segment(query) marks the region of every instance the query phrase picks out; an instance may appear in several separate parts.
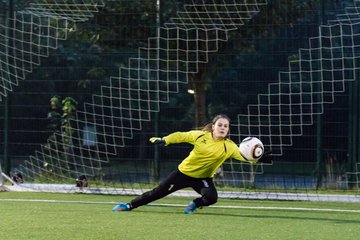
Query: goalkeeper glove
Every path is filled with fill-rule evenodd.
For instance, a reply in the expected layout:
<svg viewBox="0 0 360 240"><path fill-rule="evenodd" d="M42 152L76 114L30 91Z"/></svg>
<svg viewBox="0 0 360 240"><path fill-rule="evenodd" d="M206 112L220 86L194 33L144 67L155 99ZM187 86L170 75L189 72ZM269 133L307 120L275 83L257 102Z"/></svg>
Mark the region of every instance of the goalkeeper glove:
<svg viewBox="0 0 360 240"><path fill-rule="evenodd" d="M261 158L256 162L260 163L264 163L271 164L273 163L273 155L271 153L273 152L269 151L267 152L265 152Z"/></svg>
<svg viewBox="0 0 360 240"><path fill-rule="evenodd" d="M166 145L166 141L162 138L156 137L152 137L151 139L150 137L150 142L154 144L156 144L160 146L164 146Z"/></svg>

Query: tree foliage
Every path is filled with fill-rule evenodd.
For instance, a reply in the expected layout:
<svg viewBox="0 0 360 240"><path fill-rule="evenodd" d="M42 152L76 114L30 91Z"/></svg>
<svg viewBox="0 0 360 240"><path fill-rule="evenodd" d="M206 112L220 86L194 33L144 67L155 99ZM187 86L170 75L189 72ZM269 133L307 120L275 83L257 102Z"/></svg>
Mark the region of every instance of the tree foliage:
<svg viewBox="0 0 360 240"><path fill-rule="evenodd" d="M199 71L195 74L191 74L189 85L180 85L178 94L170 95L169 103L162 110L161 119L166 122L165 130L179 128L178 124L182 122L186 124L195 120L197 126L203 124L212 116L223 111L232 117L243 110L269 82L277 78L278 70L282 67L286 67L288 63L289 52L294 52L305 43L298 39L304 39L314 34L320 22L316 20L321 13L322 9L337 9L341 1L291 0L270 0L255 17L237 30L230 32L229 41L219 43L219 52L211 54L208 63L199 65ZM184 1L161 1L160 18L158 19L156 1L140 0L129 0L127 1L105 1L106 5L87 22L78 23L77 31L71 32L67 41L60 42L59 47L46 59L42 59L41 65L27 76L27 80L20 84L15 94L11 98L11 103L18 106L30 103L39 107L32 110L36 117L45 119L48 111L47 103L52 96L57 95L61 98L70 97L77 100L79 108L85 102L92 101L92 95L99 93L102 85L109 85L110 76L117 76L120 67L128 65L128 59L137 55L139 47L147 46L148 37L155 37L159 20L161 26L174 16L176 12L183 9ZM17 110L16 115L23 118L27 111ZM188 87L195 89L195 95L189 95L186 91ZM250 85L242 79L253 79ZM20 94L24 92L41 93L39 94ZM31 85L28 80L36 83ZM30 119L27 124L31 127Z"/></svg>

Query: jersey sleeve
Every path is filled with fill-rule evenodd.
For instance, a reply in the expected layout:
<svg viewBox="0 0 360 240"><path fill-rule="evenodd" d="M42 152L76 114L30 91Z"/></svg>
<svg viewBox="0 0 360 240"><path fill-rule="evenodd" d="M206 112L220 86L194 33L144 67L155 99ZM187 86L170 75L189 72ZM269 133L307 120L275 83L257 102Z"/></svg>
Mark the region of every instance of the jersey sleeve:
<svg viewBox="0 0 360 240"><path fill-rule="evenodd" d="M231 158L233 158L237 160L243 161L251 163L252 164L257 162L254 161L249 161L244 158L241 154L239 148L233 141L229 140L232 152Z"/></svg>
<svg viewBox="0 0 360 240"><path fill-rule="evenodd" d="M191 143L193 146L197 138L206 133L204 131L196 130L191 130L193 131L183 132L175 132L167 136L163 137L166 143L166 145L172 144L183 143Z"/></svg>

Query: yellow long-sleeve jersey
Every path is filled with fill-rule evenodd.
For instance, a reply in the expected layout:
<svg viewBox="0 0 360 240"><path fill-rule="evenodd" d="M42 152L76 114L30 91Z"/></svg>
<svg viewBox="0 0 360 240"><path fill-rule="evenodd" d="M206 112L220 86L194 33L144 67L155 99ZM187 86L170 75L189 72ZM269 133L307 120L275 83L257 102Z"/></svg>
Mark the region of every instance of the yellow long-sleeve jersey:
<svg viewBox="0 0 360 240"><path fill-rule="evenodd" d="M242 161L246 161L241 155L238 147L231 139L214 140L211 133L207 131L195 130L185 132L175 132L163 138L166 142L166 145L180 143L188 143L194 145L193 149L190 153L178 166L179 171L188 176L196 178L210 178L214 177L216 171L223 163L226 159L233 158Z"/></svg>

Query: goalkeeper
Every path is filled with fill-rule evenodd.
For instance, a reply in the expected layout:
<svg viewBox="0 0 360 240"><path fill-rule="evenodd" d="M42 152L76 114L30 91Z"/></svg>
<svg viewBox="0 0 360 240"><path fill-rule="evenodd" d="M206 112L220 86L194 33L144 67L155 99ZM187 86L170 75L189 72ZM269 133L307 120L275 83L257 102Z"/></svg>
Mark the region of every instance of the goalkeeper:
<svg viewBox="0 0 360 240"><path fill-rule="evenodd" d="M214 117L213 121L204 126L202 130L193 130L186 132L176 132L162 138L154 137L150 139L150 143L166 146L170 144L185 143L192 144L194 147L188 156L179 164L178 168L169 175L160 185L149 191L137 197L128 203L124 203L117 205L112 210L116 212L123 211L130 211L133 209L164 197L178 190L189 187L193 189L202 196L191 201L184 211L185 214L192 214L198 208L211 205L216 203L218 198L217 191L213 182L213 178L217 169L222 165L225 160L232 158L242 161L246 161L241 155L238 147L233 141L229 139L229 135L230 119L225 115L221 114Z"/></svg>

